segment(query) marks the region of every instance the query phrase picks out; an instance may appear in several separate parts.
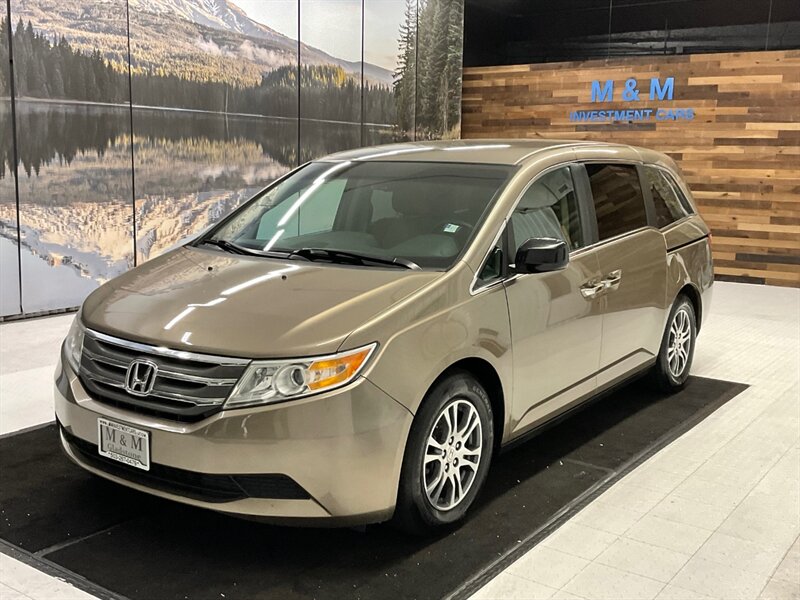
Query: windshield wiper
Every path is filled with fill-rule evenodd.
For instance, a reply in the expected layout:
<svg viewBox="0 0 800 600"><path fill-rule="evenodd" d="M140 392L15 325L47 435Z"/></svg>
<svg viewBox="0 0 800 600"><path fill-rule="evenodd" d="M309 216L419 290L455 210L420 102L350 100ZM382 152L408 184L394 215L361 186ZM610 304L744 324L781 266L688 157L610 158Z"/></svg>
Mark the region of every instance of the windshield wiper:
<svg viewBox="0 0 800 600"><path fill-rule="evenodd" d="M291 258L291 251L284 251L278 252L262 251L247 247L222 239L209 239L201 241L201 244L206 244L213 245L227 252L235 254L273 258Z"/></svg>
<svg viewBox="0 0 800 600"><path fill-rule="evenodd" d="M223 239L207 239L200 242L203 244L213 245L227 252L235 254L246 255L256 254L256 252L234 243Z"/></svg>
<svg viewBox="0 0 800 600"><path fill-rule="evenodd" d="M369 264L374 264L391 266L414 270L421 270L421 266L410 260L398 257L390 258L386 258L363 254L344 250L324 248L303 248L292 252L289 256L298 256L312 261L318 258L323 258L335 262L365 266Z"/></svg>
<svg viewBox="0 0 800 600"><path fill-rule="evenodd" d="M299 259L310 261L321 258L340 263L361 265L378 264L416 270L421 270L420 266L412 261L397 257L391 259L352 252L343 250L323 248L304 248L297 250L289 250L263 251L243 246L227 240L213 239L202 240L201 244L207 244L215 246L229 253L261 257Z"/></svg>

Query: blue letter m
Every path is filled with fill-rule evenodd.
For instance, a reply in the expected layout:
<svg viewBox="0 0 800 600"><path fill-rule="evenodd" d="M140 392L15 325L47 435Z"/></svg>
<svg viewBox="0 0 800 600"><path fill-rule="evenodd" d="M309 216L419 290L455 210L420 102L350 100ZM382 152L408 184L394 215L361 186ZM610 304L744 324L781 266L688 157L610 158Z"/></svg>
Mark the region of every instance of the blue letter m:
<svg viewBox="0 0 800 600"><path fill-rule="evenodd" d="M665 98L672 101L674 90L674 77L667 77L662 88L659 78L651 78L649 98L652 100L658 97L658 100L664 100Z"/></svg>
<svg viewBox="0 0 800 600"><path fill-rule="evenodd" d="M591 102L608 102L613 100L613 80L607 80L601 89L600 81L592 81L591 90Z"/></svg>

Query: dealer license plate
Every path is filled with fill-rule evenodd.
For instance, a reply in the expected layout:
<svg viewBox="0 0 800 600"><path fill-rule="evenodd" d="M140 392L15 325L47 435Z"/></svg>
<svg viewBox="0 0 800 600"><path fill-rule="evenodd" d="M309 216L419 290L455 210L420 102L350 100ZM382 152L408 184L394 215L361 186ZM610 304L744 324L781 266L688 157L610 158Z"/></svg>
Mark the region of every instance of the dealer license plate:
<svg viewBox="0 0 800 600"><path fill-rule="evenodd" d="M102 418L98 418L98 448L99 454L117 461L146 471L150 470L150 455L149 432Z"/></svg>

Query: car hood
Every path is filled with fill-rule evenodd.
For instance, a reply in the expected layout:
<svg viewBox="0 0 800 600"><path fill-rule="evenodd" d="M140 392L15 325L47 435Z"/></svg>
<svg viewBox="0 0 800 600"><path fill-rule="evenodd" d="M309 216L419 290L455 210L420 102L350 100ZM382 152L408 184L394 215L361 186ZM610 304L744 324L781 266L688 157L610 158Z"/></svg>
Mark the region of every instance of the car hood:
<svg viewBox="0 0 800 600"><path fill-rule="evenodd" d="M87 327L110 335L141 342L197 352L256 358L311 356L335 352L350 333L367 320L441 276L441 272L424 272L395 269L353 267L295 260L282 260L226 254L215 250L185 247L152 260L103 285L88 297L82 308L82 320Z"/></svg>

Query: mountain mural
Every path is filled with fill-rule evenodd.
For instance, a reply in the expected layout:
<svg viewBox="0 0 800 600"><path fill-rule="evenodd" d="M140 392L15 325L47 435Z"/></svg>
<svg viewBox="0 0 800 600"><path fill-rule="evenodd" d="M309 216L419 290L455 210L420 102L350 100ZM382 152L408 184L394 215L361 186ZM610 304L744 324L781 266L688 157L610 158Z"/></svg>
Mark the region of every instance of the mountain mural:
<svg viewBox="0 0 800 600"><path fill-rule="evenodd" d="M297 41L253 20L240 8L228 0L129 0L132 64L134 72L156 73L201 81L218 81L244 86L259 84L263 74L284 66L296 65L297 59ZM110 63L123 71L127 58L126 9L124 0L94 0L87 3L67 0L16 0L13 4L13 19L32 23L35 30L46 32L49 37L66 38L75 49L90 53L99 50ZM330 65L339 67L350 76L361 79L361 63L340 59L314 47L303 44L302 54L304 63L311 66ZM394 80L392 72L376 65L364 63L364 78L373 85L390 86Z"/></svg>
<svg viewBox="0 0 800 600"><path fill-rule="evenodd" d="M173 16L201 25L220 30L236 32L247 36L258 37L279 44L288 39L274 30L249 18L241 8L226 0L129 0L129 6L131 11Z"/></svg>
<svg viewBox="0 0 800 600"><path fill-rule="evenodd" d="M357 145L458 136L461 81L462 0L371 0L363 14L361 0L285 0L306 15L303 38L350 57L357 56L359 42L365 63L348 61L315 47L281 33L271 0L252 2L254 20L232 0L11 0L11 24L0 10L0 267L0 315L74 307L101 282L170 248L191 233L203 229L295 165ZM9 49L13 49L14 103L11 99L11 72Z"/></svg>

